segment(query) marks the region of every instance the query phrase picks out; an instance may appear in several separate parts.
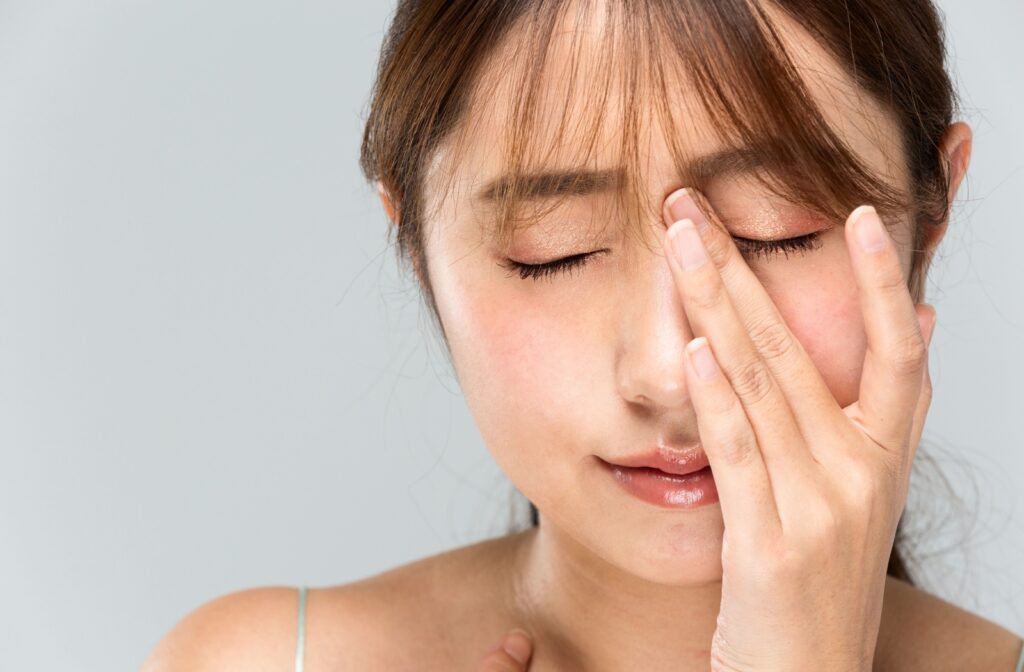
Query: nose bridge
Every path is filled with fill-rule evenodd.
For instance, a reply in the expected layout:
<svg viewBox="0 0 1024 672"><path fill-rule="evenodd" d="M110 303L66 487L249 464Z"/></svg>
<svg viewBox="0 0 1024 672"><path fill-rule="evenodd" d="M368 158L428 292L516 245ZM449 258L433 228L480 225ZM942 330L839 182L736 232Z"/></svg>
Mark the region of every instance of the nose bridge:
<svg viewBox="0 0 1024 672"><path fill-rule="evenodd" d="M693 336L669 266L659 245L651 250L637 251L635 281L631 283L624 298L621 328L621 347L617 365L617 378L622 398L632 402L668 408L679 407L688 401L684 367L684 347Z"/></svg>

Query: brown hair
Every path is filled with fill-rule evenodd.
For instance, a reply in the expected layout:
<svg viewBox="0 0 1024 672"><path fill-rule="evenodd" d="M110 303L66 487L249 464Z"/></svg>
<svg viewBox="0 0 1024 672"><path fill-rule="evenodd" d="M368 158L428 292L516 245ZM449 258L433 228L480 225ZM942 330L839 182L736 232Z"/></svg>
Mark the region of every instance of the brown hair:
<svg viewBox="0 0 1024 672"><path fill-rule="evenodd" d="M524 217L520 176L548 159L528 142L543 110L538 98L555 27L569 6L605 6L608 45L593 52L611 58L626 53L618 67L602 67L604 86L587 81L586 107L593 115L588 142L578 143L581 167L594 150L614 72L622 75L622 162L630 177L619 192L628 222L638 226L661 212L644 211L637 132L644 103L653 107L665 129L676 128L668 98L671 55L679 60L692 94L708 113L717 136L729 146L745 149L760 165L782 168L759 172L757 177L771 192L841 223L856 205L871 202L888 221L905 218L911 221L913 254L908 288L915 301L923 300L923 282L930 260L922 248L930 228L942 226L949 214L947 169L938 146L952 120L956 96L945 68L944 28L930 0L844 0L777 0L762 5L752 0L635 0L631 2L554 2L550 0L400 0L384 41L361 149L360 164L366 178L385 189L398 210L398 256L411 260L436 325L444 332L430 284L422 238L429 199L425 184L442 147L452 148L451 161L458 162L458 136L486 85L505 77L520 76L505 143L499 146L511 181L496 194L498 240L507 243L515 229L529 224L545 213L536 209ZM793 18L894 121L900 133L909 193L868 169L825 119L784 45L785 40L769 9ZM901 516L887 574L911 582L901 551L903 520ZM679 174L684 177L685 153L675 133L666 133ZM570 77L558 83L570 101L580 56L573 43ZM491 63L507 44L514 48L509 62ZM562 119L555 144L560 143L567 126ZM532 524L538 525L537 509L530 503ZM570 195L576 185L564 184L559 191ZM700 182L685 183L700 190Z"/></svg>

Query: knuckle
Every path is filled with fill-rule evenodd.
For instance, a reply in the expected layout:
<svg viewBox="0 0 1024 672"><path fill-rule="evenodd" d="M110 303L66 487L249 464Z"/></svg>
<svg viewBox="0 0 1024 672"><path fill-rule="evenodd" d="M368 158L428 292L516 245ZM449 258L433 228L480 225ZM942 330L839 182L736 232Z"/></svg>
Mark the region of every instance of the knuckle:
<svg viewBox="0 0 1024 672"><path fill-rule="evenodd" d="M882 481L890 470L890 460L886 459L889 455L882 455L877 468L873 468L865 464L863 460L856 460L844 470L843 478L861 492L870 495L878 492L881 488Z"/></svg>
<svg viewBox="0 0 1024 672"><path fill-rule="evenodd" d="M881 500L885 489L884 483L889 479L894 479L899 468L896 460L883 454L878 468L871 468L857 461L852 464L847 465L843 472L844 489L848 496L848 500L853 507L860 511L872 511Z"/></svg>
<svg viewBox="0 0 1024 672"><path fill-rule="evenodd" d="M904 278L902 270L895 255L888 255L879 271L876 283L877 288L885 294L896 294L909 292L906 279Z"/></svg>
<svg viewBox="0 0 1024 672"><path fill-rule="evenodd" d="M723 295L723 287L719 281L713 280L709 281L696 283L695 288L688 293L688 299L690 304L696 308L703 310L708 310L714 308L722 303Z"/></svg>
<svg viewBox="0 0 1024 672"><path fill-rule="evenodd" d="M933 399L934 399L932 387L927 383L923 386L919 403L920 412L925 415L930 412Z"/></svg>
<svg viewBox="0 0 1024 672"><path fill-rule="evenodd" d="M731 259L731 245L732 239L721 235L718 229L712 225L703 236L703 240L710 259L718 268L722 268L728 265Z"/></svg>
<svg viewBox="0 0 1024 672"><path fill-rule="evenodd" d="M766 360L776 360L784 358L789 355L795 345L789 330L772 317L766 317L758 320L749 328L749 332L755 345Z"/></svg>
<svg viewBox="0 0 1024 672"><path fill-rule="evenodd" d="M915 331L911 334L900 339L895 343L889 356L890 363L897 375L921 374L927 358L927 350L923 338L919 332Z"/></svg>
<svg viewBox="0 0 1024 672"><path fill-rule="evenodd" d="M770 372L762 360L756 359L735 367L729 374L730 381L737 395L747 405L755 405L766 399L772 392L775 384Z"/></svg>
<svg viewBox="0 0 1024 672"><path fill-rule="evenodd" d="M929 376L922 382L921 392L921 396L923 400L923 405L925 409L929 408L934 394L932 383Z"/></svg>
<svg viewBox="0 0 1024 672"><path fill-rule="evenodd" d="M818 515L811 517L813 537L819 544L826 545L831 548L830 542L838 539L842 530L844 529L843 520L834 507L830 506L823 506L818 508Z"/></svg>
<svg viewBox="0 0 1024 672"><path fill-rule="evenodd" d="M718 433L725 429L731 428L737 418L745 415L741 404L734 394L714 394L702 400L702 404L707 410L707 414L718 418L708 430Z"/></svg>
<svg viewBox="0 0 1024 672"><path fill-rule="evenodd" d="M732 467L741 467L751 463L758 453L759 447L750 432L738 431L715 442L715 446L728 465Z"/></svg>

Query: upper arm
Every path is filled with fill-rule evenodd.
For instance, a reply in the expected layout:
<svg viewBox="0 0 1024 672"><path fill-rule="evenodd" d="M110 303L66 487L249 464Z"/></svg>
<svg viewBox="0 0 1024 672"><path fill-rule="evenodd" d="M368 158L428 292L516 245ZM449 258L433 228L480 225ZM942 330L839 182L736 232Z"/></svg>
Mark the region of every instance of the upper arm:
<svg viewBox="0 0 1024 672"><path fill-rule="evenodd" d="M295 588L264 587L247 589L223 595L201 605L178 621L162 638L143 663L141 672L199 672L230 669L244 672L281 671L291 669L294 663L297 640L298 593Z"/></svg>

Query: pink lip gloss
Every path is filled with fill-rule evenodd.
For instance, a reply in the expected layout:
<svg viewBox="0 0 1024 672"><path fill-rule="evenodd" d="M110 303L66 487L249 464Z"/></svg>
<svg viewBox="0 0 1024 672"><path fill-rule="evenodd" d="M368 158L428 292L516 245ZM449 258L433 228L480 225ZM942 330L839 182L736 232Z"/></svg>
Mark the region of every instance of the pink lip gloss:
<svg viewBox="0 0 1024 672"><path fill-rule="evenodd" d="M707 466L695 472L683 475L670 474L651 467L624 467L602 461L602 465L625 491L641 500L660 507L675 509L691 509L719 501L718 493L710 467Z"/></svg>

